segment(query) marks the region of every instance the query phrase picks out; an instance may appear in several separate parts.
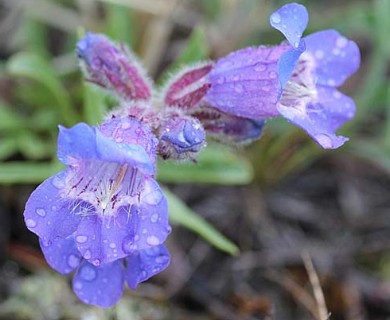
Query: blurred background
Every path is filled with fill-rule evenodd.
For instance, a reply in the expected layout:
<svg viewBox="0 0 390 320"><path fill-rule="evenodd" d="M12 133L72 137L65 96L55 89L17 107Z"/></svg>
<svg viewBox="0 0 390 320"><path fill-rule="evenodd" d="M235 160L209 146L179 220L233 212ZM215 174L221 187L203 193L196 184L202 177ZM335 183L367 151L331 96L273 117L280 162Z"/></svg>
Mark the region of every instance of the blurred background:
<svg viewBox="0 0 390 320"><path fill-rule="evenodd" d="M61 276L49 268L40 252L37 237L25 228L22 216L26 200L36 185L62 168L56 159L57 124L69 126L81 121L96 125L114 101L91 85L83 83L75 53L75 42L87 31L100 32L127 44L136 52L156 84L163 84L168 74L183 64L211 58L216 59L242 47L263 44L278 44L284 37L268 25L269 14L286 1L237 0L0 0L0 319L227 319L325 320L324 311L333 320L390 320L390 0L301 1L309 9L310 21L306 34L324 29L334 28L356 42L361 49L362 66L341 89L355 100L357 108L356 118L339 132L351 138L340 150L323 151L301 130L280 119L269 121L262 138L246 148L225 147L209 142L208 148L200 155L198 164L160 163L158 176L169 200L173 231L167 242L173 262L166 271L132 291L128 290L117 307L105 310L81 304L71 290L70 277Z"/></svg>

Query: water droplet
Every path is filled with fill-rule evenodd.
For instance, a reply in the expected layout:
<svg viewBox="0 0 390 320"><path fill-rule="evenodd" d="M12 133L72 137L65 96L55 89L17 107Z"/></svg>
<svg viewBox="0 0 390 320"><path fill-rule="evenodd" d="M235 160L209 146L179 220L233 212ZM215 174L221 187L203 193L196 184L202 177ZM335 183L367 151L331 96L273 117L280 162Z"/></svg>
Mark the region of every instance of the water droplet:
<svg viewBox="0 0 390 320"><path fill-rule="evenodd" d="M159 239L155 236L151 235L153 236L148 236L146 240L147 244L151 245L152 246L159 245L160 243Z"/></svg>
<svg viewBox="0 0 390 320"><path fill-rule="evenodd" d="M126 129L125 130L129 128L130 128L131 125L129 124L131 123L126 122L122 123L121 127L122 125L122 129Z"/></svg>
<svg viewBox="0 0 390 320"><path fill-rule="evenodd" d="M150 205L155 205L159 204L163 197L163 195L161 191L158 186L153 183L149 181L145 183L145 187L144 189L142 202L143 201Z"/></svg>
<svg viewBox="0 0 390 320"><path fill-rule="evenodd" d="M68 256L67 261L68 265L73 268L76 268L78 266L79 262L79 258L76 256L72 254Z"/></svg>
<svg viewBox="0 0 390 320"><path fill-rule="evenodd" d="M85 243L87 241L88 237L83 235L78 235L80 236L76 236L76 241L79 243Z"/></svg>
<svg viewBox="0 0 390 320"><path fill-rule="evenodd" d="M244 92L242 91L244 90L242 85L240 84L238 84L234 86L234 88L235 92L240 93Z"/></svg>
<svg viewBox="0 0 390 320"><path fill-rule="evenodd" d="M265 71L267 69L266 65L265 65L261 63L257 63L254 68L254 71L259 72Z"/></svg>
<svg viewBox="0 0 390 320"><path fill-rule="evenodd" d="M129 253L133 252L138 249L138 245L134 244L134 242L133 237L129 237L123 241L122 246L123 251Z"/></svg>
<svg viewBox="0 0 390 320"><path fill-rule="evenodd" d="M339 37L336 41L336 45L341 48L345 47L347 45L348 41L345 37Z"/></svg>
<svg viewBox="0 0 390 320"><path fill-rule="evenodd" d="M280 23L281 22L281 18L279 14L280 13L276 13L276 12L272 14L271 17L271 21L276 24Z"/></svg>
<svg viewBox="0 0 390 320"><path fill-rule="evenodd" d="M145 227L142 231L142 234L146 234L147 233L147 229Z"/></svg>
<svg viewBox="0 0 390 320"><path fill-rule="evenodd" d="M271 79L273 79L277 78L277 73L273 71L270 71L272 72L268 72L270 73L268 74Z"/></svg>
<svg viewBox="0 0 390 320"><path fill-rule="evenodd" d="M87 281L92 281L96 278L97 274L97 273L94 267L88 264L86 264L81 268L79 272L81 278Z"/></svg>
<svg viewBox="0 0 390 320"><path fill-rule="evenodd" d="M90 250L86 250L83 256L85 259L90 259L91 257L91 251Z"/></svg>
<svg viewBox="0 0 390 320"><path fill-rule="evenodd" d="M46 215L46 211L44 209L40 208L36 210L36 214L42 217L44 217Z"/></svg>
<svg viewBox="0 0 390 320"><path fill-rule="evenodd" d="M79 290L82 289L83 286L81 282L78 281L74 283L74 288Z"/></svg>
<svg viewBox="0 0 390 320"><path fill-rule="evenodd" d="M31 219L27 219L26 221L26 225L28 228L32 228L36 227L37 224L35 220Z"/></svg>
<svg viewBox="0 0 390 320"><path fill-rule="evenodd" d="M140 238L140 236L139 235L135 235L134 237L134 241L138 241Z"/></svg>
<svg viewBox="0 0 390 320"><path fill-rule="evenodd" d="M341 94L340 92L336 91L334 91L333 94L334 98L339 99L340 99L342 95Z"/></svg>
<svg viewBox="0 0 390 320"><path fill-rule="evenodd" d="M327 148L331 148L333 145L332 141L329 136L328 136L324 134L318 134L314 136L315 140L317 140L317 141L322 147Z"/></svg>
<svg viewBox="0 0 390 320"><path fill-rule="evenodd" d="M154 223L158 221L159 215L156 213L152 215L150 219L152 223L153 222Z"/></svg>
<svg viewBox="0 0 390 320"><path fill-rule="evenodd" d="M331 86L335 86L335 81L332 79L328 79L327 84Z"/></svg>
<svg viewBox="0 0 390 320"><path fill-rule="evenodd" d="M116 244L112 242L112 243L109 244L109 247L113 249L116 248Z"/></svg>
<svg viewBox="0 0 390 320"><path fill-rule="evenodd" d="M93 260L92 264L96 266L99 266L101 263L100 259L96 259L94 260Z"/></svg>
<svg viewBox="0 0 390 320"><path fill-rule="evenodd" d="M145 280L147 277L147 272L144 270L143 270L140 275L142 280Z"/></svg>
<svg viewBox="0 0 390 320"><path fill-rule="evenodd" d="M333 48L332 51L333 54L337 56L338 55L339 55L341 51L340 50L339 48Z"/></svg>
<svg viewBox="0 0 390 320"><path fill-rule="evenodd" d="M55 187L59 189L64 187L65 185L63 180L57 176L56 176L52 179L52 183L54 186Z"/></svg>
<svg viewBox="0 0 390 320"><path fill-rule="evenodd" d="M163 264L167 262L169 258L169 257L165 255L161 255L161 256L156 257L155 262L159 264Z"/></svg>
<svg viewBox="0 0 390 320"><path fill-rule="evenodd" d="M316 50L314 54L317 59L322 59L324 56L324 51L320 50Z"/></svg>

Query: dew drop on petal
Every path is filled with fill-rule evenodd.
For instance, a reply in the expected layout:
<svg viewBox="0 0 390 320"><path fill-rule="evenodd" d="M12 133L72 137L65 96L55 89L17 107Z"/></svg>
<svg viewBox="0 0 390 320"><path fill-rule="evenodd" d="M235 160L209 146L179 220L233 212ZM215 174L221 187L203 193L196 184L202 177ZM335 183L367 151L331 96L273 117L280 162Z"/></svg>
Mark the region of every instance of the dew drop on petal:
<svg viewBox="0 0 390 320"><path fill-rule="evenodd" d="M316 50L314 54L315 56L315 58L320 59L324 58L324 51L320 50Z"/></svg>
<svg viewBox="0 0 390 320"><path fill-rule="evenodd" d="M110 242L109 247L113 249L116 248L116 244L115 243L111 243Z"/></svg>
<svg viewBox="0 0 390 320"><path fill-rule="evenodd" d="M154 223L158 221L159 215L156 213L152 215L150 219L152 223L153 222Z"/></svg>
<svg viewBox="0 0 390 320"><path fill-rule="evenodd" d="M254 71L259 72L265 71L267 67L262 63L257 63L254 67Z"/></svg>
<svg viewBox="0 0 390 320"><path fill-rule="evenodd" d="M74 288L77 289L81 289L83 286L81 282L78 281L74 283Z"/></svg>
<svg viewBox="0 0 390 320"><path fill-rule="evenodd" d="M277 77L277 73L273 71L270 71L272 72L268 72L270 73L268 74L271 79L275 79Z"/></svg>
<svg viewBox="0 0 390 320"><path fill-rule="evenodd" d="M76 236L76 242L81 243L85 243L87 241L88 237L83 235L78 235L80 236Z"/></svg>
<svg viewBox="0 0 390 320"><path fill-rule="evenodd" d="M333 94L334 98L339 99L340 99L342 95L341 94L340 92L336 91L335 90Z"/></svg>
<svg viewBox="0 0 390 320"><path fill-rule="evenodd" d="M273 23L277 24L281 22L281 18L279 14L280 13L274 13L271 15L271 19Z"/></svg>
<svg viewBox="0 0 390 320"><path fill-rule="evenodd" d="M96 266L99 266L101 263L100 259L96 259L92 261L92 264Z"/></svg>
<svg viewBox="0 0 390 320"><path fill-rule="evenodd" d="M88 281L92 281L96 278L97 274L96 270L90 265L87 264L83 266L79 272L80 272L80 277L85 280Z"/></svg>
<svg viewBox="0 0 390 320"><path fill-rule="evenodd" d="M315 140L323 147L326 148L331 148L333 144L332 141L327 135L323 134L318 134L314 136Z"/></svg>
<svg viewBox="0 0 390 320"><path fill-rule="evenodd" d="M339 37L336 41L336 45L341 48L345 47L347 45L348 41L345 37Z"/></svg>
<svg viewBox="0 0 390 320"><path fill-rule="evenodd" d="M162 264L167 262L169 258L167 257L169 256L163 255L161 256L156 257L155 262L159 264Z"/></svg>
<svg viewBox="0 0 390 320"><path fill-rule="evenodd" d="M36 227L37 224L35 220L31 219L27 219L26 221L26 225L28 228L32 228Z"/></svg>
<svg viewBox="0 0 390 320"><path fill-rule="evenodd" d="M36 210L36 214L42 217L44 217L46 215L46 211L44 209L40 208Z"/></svg>
<svg viewBox="0 0 390 320"><path fill-rule="evenodd" d="M83 255L84 258L86 259L90 259L91 257L91 251L90 250L86 250L84 254Z"/></svg>
<svg viewBox="0 0 390 320"><path fill-rule="evenodd" d="M242 93L243 91L243 86L240 84L238 84L234 86L234 89L236 93Z"/></svg>
<svg viewBox="0 0 390 320"><path fill-rule="evenodd" d="M160 244L160 240L155 236L151 235L153 236L148 236L146 240L147 244L151 245L152 246L158 245Z"/></svg>
<svg viewBox="0 0 390 320"><path fill-rule="evenodd" d="M78 266L79 262L79 258L76 256L72 254L68 256L67 261L68 265L73 268L76 268Z"/></svg>

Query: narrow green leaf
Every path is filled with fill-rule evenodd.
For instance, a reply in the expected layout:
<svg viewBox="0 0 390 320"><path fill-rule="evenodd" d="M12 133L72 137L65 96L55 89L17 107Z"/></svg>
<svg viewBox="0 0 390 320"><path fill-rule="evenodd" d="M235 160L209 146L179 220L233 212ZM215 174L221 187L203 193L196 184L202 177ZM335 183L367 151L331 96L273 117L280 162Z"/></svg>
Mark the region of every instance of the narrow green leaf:
<svg viewBox="0 0 390 320"><path fill-rule="evenodd" d="M186 46L180 55L176 60L176 64L187 64L199 61L208 58L209 48L207 42L205 31L202 27L195 28L190 37Z"/></svg>
<svg viewBox="0 0 390 320"><path fill-rule="evenodd" d="M27 77L40 83L50 91L56 104L58 105L59 111L64 122L68 125L72 125L78 121L78 117L75 113L72 107L70 98L68 94L57 77L53 68L46 60L37 54L25 52L20 52L11 57L7 64L7 69L9 73L15 76Z"/></svg>
<svg viewBox="0 0 390 320"><path fill-rule="evenodd" d="M83 112L84 118L87 123L91 125L96 125L102 121L103 115L106 109L105 102L106 93L95 85L85 82L83 86L84 90Z"/></svg>
<svg viewBox="0 0 390 320"><path fill-rule="evenodd" d="M106 25L105 29L107 36L117 41L121 41L133 48L135 40L136 34L136 26L135 19L136 17L130 7L122 5L111 3L105 3L106 15Z"/></svg>
<svg viewBox="0 0 390 320"><path fill-rule="evenodd" d="M165 182L186 183L205 183L227 185L244 185L250 183L253 178L253 169L250 163L246 159L235 154L230 149L223 147L214 145L210 145L199 155L197 163L184 163L180 164L164 161L160 161L158 165L158 179Z"/></svg>
<svg viewBox="0 0 390 320"><path fill-rule="evenodd" d="M0 163L0 183L7 184L34 183L39 183L58 172L64 167L59 162L51 163L43 163L25 162L19 161L21 162L10 162Z"/></svg>
<svg viewBox="0 0 390 320"><path fill-rule="evenodd" d="M19 129L17 128L23 127L24 124L24 120L7 105L1 101L0 102L0 130L5 131Z"/></svg>
<svg viewBox="0 0 390 320"><path fill-rule="evenodd" d="M239 254L239 250L237 246L218 231L210 224L200 216L185 205L185 203L167 189L167 188L163 188L163 191L168 201L169 207L169 212L170 220L174 223L176 223L185 227L196 233L202 237L212 245L221 250L230 254L235 255Z"/></svg>
<svg viewBox="0 0 390 320"><path fill-rule="evenodd" d="M20 152L27 158L37 160L46 158L51 157L55 154L55 149L56 145L52 141L48 142L39 137L33 132L25 130L21 130L18 134L17 141Z"/></svg>
<svg viewBox="0 0 390 320"><path fill-rule="evenodd" d="M203 27L197 27L192 33L189 39L187 44L179 56L172 65L168 67L158 81L159 84L163 84L170 76L172 74L179 69L180 66L189 64L208 59L209 48Z"/></svg>
<svg viewBox="0 0 390 320"><path fill-rule="evenodd" d="M0 141L0 160L3 160L11 156L18 151L18 146L15 139L10 137L6 137L8 138L2 139Z"/></svg>

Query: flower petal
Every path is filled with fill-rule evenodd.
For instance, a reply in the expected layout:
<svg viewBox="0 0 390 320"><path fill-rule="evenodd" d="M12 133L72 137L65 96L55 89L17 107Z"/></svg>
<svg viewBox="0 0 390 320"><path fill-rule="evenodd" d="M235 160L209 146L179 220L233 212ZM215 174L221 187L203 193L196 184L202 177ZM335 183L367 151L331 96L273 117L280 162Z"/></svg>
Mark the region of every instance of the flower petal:
<svg viewBox="0 0 390 320"><path fill-rule="evenodd" d="M128 242L125 241L124 246L125 251L132 252L135 250L140 250L161 244L165 241L171 230L168 220L168 208L167 201L158 184L153 178L146 178L144 188L141 192L140 197L140 203L137 212L133 219L133 224L137 225L137 231L133 239L130 238Z"/></svg>
<svg viewBox="0 0 390 320"><path fill-rule="evenodd" d="M295 3L291 3L283 6L279 9L272 13L270 17L270 24L276 29L280 31L294 48L298 48L303 33L307 26L309 18L306 8L302 5Z"/></svg>
<svg viewBox="0 0 390 320"><path fill-rule="evenodd" d="M135 119L129 118L116 118L104 122L104 123L99 126L99 130L107 137L112 137L116 142L126 144L130 144L137 145L143 148L149 156L153 164L156 160L156 148L158 141L154 135L148 127L144 125L139 121ZM147 160L141 159L141 164Z"/></svg>
<svg viewBox="0 0 390 320"><path fill-rule="evenodd" d="M94 305L101 307L109 307L117 303L124 291L124 278L122 261L105 264L99 267L96 267L85 261L83 261L73 279L73 289L75 293L84 303Z"/></svg>
<svg viewBox="0 0 390 320"><path fill-rule="evenodd" d="M306 48L305 43L302 39L297 49L290 50L284 53L283 54L278 62L278 72L281 85L281 86L283 90L287 82L290 78L298 62L299 58Z"/></svg>
<svg viewBox="0 0 390 320"><path fill-rule="evenodd" d="M57 239L53 241L50 244L46 243L40 239L40 244L41 248L46 260L51 267L60 273L67 274L71 272L80 264L81 256L74 242L73 235L65 239Z"/></svg>
<svg viewBox="0 0 390 320"><path fill-rule="evenodd" d="M236 116L253 119L257 119L273 117L278 115L276 107L276 103L280 95L281 89L280 81L278 75L278 62L283 53L292 49L289 45L280 45L282 46L268 47L246 48L230 54L226 57L219 60L215 65L209 75L209 79L211 87L205 97L205 101L211 106L219 110Z"/></svg>
<svg viewBox="0 0 390 320"><path fill-rule="evenodd" d="M130 288L135 289L139 283L145 281L160 272L167 268L170 262L170 255L167 249L164 245L158 245L160 246L155 246L148 249L137 251L130 255L126 259L127 265L125 273L125 278Z"/></svg>
<svg viewBox="0 0 390 320"><path fill-rule="evenodd" d="M315 72L318 79L318 84L334 87L340 86L352 74L360 67L360 52L355 42L347 39L334 30L326 30L314 33L304 38L306 45L306 51L311 54L315 60L316 66Z"/></svg>
<svg viewBox="0 0 390 320"><path fill-rule="evenodd" d="M64 188L64 177L67 172L66 170L44 181L31 195L26 204L24 215L25 222L28 229L38 235L44 242L49 242L57 238L65 238L75 231L80 221L80 217L70 212L70 205L60 194L61 189Z"/></svg>
<svg viewBox="0 0 390 320"><path fill-rule="evenodd" d="M355 107L353 100L334 89L323 87L318 87L318 98L316 102L305 105L293 106L285 106L279 105L278 110L284 117L307 132L316 142L326 149L334 149L339 147L349 139L342 136L336 136L335 132L342 124L354 117Z"/></svg>
<svg viewBox="0 0 390 320"><path fill-rule="evenodd" d="M106 136L95 127L91 127L84 123L80 123L70 128L60 127L60 131L58 139L58 157L61 162L68 165L75 165L81 160L100 160L125 164L125 163L137 168L146 173L152 174L154 171L154 167L148 155L142 147L136 144L118 143L112 138Z"/></svg>
<svg viewBox="0 0 390 320"><path fill-rule="evenodd" d="M123 211L119 211L117 217L103 219L97 215L83 217L82 221L74 234L75 241L78 249L84 258L91 263L96 266L111 262L126 256L128 253L123 250L123 242L130 237L134 239L135 230L136 226L132 218L131 218L134 214Z"/></svg>

